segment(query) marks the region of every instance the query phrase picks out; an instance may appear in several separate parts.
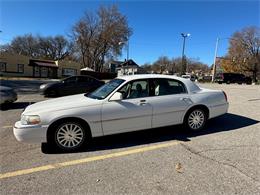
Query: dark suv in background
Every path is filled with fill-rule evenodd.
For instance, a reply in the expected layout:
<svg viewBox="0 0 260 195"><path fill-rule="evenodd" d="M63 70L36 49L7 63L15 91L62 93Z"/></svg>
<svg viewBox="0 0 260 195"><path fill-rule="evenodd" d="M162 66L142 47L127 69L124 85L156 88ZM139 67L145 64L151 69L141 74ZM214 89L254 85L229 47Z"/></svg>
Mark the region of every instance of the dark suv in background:
<svg viewBox="0 0 260 195"><path fill-rule="evenodd" d="M242 83L248 84L252 84L252 79L250 77L246 77L244 74L236 73L221 73L217 74L215 78L215 82L218 82L220 84L224 83L228 84L233 83L244 84Z"/></svg>

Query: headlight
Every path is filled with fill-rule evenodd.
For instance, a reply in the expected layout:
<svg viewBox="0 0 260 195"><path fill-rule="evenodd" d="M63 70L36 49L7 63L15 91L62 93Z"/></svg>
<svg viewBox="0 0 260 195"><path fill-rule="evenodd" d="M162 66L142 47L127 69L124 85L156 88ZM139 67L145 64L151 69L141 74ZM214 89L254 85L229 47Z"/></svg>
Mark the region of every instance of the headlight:
<svg viewBox="0 0 260 195"><path fill-rule="evenodd" d="M41 121L39 116L37 115L22 115L21 120L21 124L26 125L35 125L40 123Z"/></svg>
<svg viewBox="0 0 260 195"><path fill-rule="evenodd" d="M44 89L46 86L46 84L42 84L41 86L40 84L40 89Z"/></svg>

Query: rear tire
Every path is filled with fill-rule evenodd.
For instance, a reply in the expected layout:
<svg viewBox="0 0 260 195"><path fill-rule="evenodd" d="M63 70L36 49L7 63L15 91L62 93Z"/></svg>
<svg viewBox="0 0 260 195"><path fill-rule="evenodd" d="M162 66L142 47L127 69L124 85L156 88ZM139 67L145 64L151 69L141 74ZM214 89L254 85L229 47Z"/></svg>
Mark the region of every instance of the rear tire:
<svg viewBox="0 0 260 195"><path fill-rule="evenodd" d="M207 119L207 115L205 111L203 109L199 108L194 108L196 109L193 109L186 114L184 124L185 126L188 130L193 132L202 130L204 127L206 123Z"/></svg>

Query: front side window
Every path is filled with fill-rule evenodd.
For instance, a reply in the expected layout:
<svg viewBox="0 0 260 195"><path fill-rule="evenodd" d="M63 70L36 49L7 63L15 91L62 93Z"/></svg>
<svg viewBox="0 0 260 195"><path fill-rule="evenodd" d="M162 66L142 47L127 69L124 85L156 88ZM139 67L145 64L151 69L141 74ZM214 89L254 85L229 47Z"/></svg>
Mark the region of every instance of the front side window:
<svg viewBox="0 0 260 195"><path fill-rule="evenodd" d="M157 96L167 95L178 94L186 93L186 89L183 83L179 81L171 79L154 79L152 82L151 94Z"/></svg>
<svg viewBox="0 0 260 195"><path fill-rule="evenodd" d="M118 87L126 80L120 79L114 79L110 81L99 88L93 92L89 94L85 95L93 99L103 99L105 98Z"/></svg>

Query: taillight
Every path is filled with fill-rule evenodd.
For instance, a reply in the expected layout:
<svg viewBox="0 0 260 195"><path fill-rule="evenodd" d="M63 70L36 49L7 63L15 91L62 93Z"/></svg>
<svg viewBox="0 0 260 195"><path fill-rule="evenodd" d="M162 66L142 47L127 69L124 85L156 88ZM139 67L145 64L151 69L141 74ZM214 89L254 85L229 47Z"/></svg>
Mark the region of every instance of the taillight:
<svg viewBox="0 0 260 195"><path fill-rule="evenodd" d="M222 91L224 95L226 102L228 101L226 93L223 91Z"/></svg>

